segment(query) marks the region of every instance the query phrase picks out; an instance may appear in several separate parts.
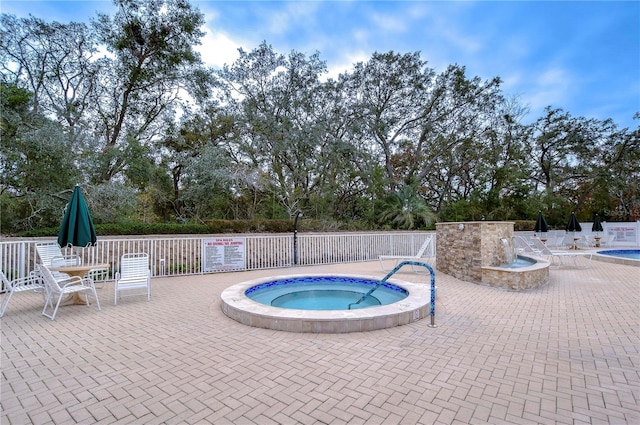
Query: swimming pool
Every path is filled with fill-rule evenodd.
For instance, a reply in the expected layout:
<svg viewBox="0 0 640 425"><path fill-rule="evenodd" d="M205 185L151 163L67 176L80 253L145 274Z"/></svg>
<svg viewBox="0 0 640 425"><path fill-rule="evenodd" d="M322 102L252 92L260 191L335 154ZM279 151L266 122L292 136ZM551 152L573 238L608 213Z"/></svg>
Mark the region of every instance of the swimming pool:
<svg viewBox="0 0 640 425"><path fill-rule="evenodd" d="M618 249L614 250L608 250L598 251L593 258L600 261L611 262L621 264L631 265L640 267L640 249Z"/></svg>
<svg viewBox="0 0 640 425"><path fill-rule="evenodd" d="M626 258L640 260L640 250L634 249L627 249L623 250L615 250L599 251L598 254Z"/></svg>

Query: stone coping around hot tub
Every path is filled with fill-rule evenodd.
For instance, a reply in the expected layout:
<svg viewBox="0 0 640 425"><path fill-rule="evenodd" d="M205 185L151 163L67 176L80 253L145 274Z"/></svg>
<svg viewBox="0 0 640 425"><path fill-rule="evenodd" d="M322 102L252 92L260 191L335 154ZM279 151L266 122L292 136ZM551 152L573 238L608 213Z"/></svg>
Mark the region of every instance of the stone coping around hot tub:
<svg viewBox="0 0 640 425"><path fill-rule="evenodd" d="M541 258L524 256L520 254L518 255L536 262L531 265L517 268L495 267L490 266L482 267L482 283L489 286L514 291L519 291L537 288L546 284L549 280L549 274L550 262Z"/></svg>
<svg viewBox="0 0 640 425"><path fill-rule="evenodd" d="M250 287L275 280L305 277L320 277L325 276L369 279L379 281L379 277L348 274L323 274L283 275L256 279L236 284L224 290L221 295L222 309L225 315L243 324L255 327L294 332L329 333L339 333L378 330L410 323L430 316L430 283L418 284L392 279L386 281L409 291L409 295L405 299L386 305L353 310L310 310L288 309L264 305L247 297L245 293Z"/></svg>

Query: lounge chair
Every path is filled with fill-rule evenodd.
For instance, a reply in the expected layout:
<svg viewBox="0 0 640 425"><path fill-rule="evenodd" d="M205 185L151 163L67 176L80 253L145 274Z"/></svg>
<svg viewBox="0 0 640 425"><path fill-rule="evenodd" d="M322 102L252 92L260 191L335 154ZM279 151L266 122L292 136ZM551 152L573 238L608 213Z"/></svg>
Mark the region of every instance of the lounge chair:
<svg viewBox="0 0 640 425"><path fill-rule="evenodd" d="M47 297L42 313L42 315L54 320L62 300L66 295L70 295L84 293L87 306L89 304L89 297L90 293L94 297L98 310L101 310L96 290L91 279L74 276L64 279L59 279L54 276L47 266L41 264L36 266L40 276L43 280L46 287ZM51 309L54 310L50 313L47 311Z"/></svg>
<svg viewBox="0 0 640 425"><path fill-rule="evenodd" d="M540 253L534 249L529 241L525 238L521 236L513 236L513 240L515 249L517 254L522 254L527 253L531 254Z"/></svg>
<svg viewBox="0 0 640 425"><path fill-rule="evenodd" d="M2 270L0 270L0 280L2 283L5 292L0 303L0 317L3 317L6 311L12 297L15 293L28 292L41 292L46 303L45 286L40 278L34 272L25 277L14 279L10 281L8 280Z"/></svg>
<svg viewBox="0 0 640 425"><path fill-rule="evenodd" d="M60 246L55 242L53 243L36 243L36 250L40 259L41 263L48 267L53 265L66 266L78 265L82 263L80 257L76 255L64 255L61 250Z"/></svg>
<svg viewBox="0 0 640 425"><path fill-rule="evenodd" d="M564 236L560 235L552 235L547 238L547 240L545 244L548 248L558 248L562 246L562 244Z"/></svg>
<svg viewBox="0 0 640 425"><path fill-rule="evenodd" d="M564 258L572 258L574 266L578 267L577 260L580 257L586 257L588 261L587 266L589 268L592 257L592 252L588 251L583 251L577 250L573 251L557 250L552 250L548 248L540 241L536 239L532 239L533 248L539 256L546 258L552 265L556 265L553 259L558 259L557 266L564 266Z"/></svg>
<svg viewBox="0 0 640 425"><path fill-rule="evenodd" d="M114 289L115 287L114 305L116 305L121 292L125 291L142 289L146 290L147 300L150 300L151 292L151 276L149 264L149 256L145 253L133 253L131 254L125 254L121 257L120 266L120 271L116 273ZM139 291L132 295L142 295Z"/></svg>
<svg viewBox="0 0 640 425"><path fill-rule="evenodd" d="M412 256L410 255L380 255L379 258L380 263L383 270L388 271L384 266L384 260L396 260L395 263L396 267L401 261L407 260L424 261L427 259L432 259L435 255L435 251L433 247L433 236L428 236L416 254Z"/></svg>
<svg viewBox="0 0 640 425"><path fill-rule="evenodd" d="M47 267L56 266L69 266L80 265L82 262L80 257L76 255L64 255L61 250L60 246L55 242L48 242L46 243L36 243L35 245L37 253L40 259L41 264ZM50 271L57 279L67 278L71 277L68 274L56 271Z"/></svg>

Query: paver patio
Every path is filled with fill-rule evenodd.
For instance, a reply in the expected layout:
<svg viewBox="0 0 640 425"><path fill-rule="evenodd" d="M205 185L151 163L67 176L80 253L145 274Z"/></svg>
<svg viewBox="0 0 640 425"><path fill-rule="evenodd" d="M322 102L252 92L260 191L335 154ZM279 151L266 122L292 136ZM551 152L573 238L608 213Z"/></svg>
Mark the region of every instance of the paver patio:
<svg viewBox="0 0 640 425"><path fill-rule="evenodd" d="M150 303L145 297L125 298L114 307L112 283L98 290L103 311L80 306L62 307L53 322L40 315L42 300L40 294L16 295L1 323L1 424L119 423L124 424L346 424L463 424L640 423L640 268L594 261L589 269L564 268L552 270L548 286L525 292L509 292L461 281L437 272L436 328L427 327L428 319L386 330L346 334L298 334L247 327L228 318L221 312L219 294L231 284L268 275L336 272L384 276L377 262L154 279ZM397 279L427 283L426 277L406 271L397 275Z"/></svg>

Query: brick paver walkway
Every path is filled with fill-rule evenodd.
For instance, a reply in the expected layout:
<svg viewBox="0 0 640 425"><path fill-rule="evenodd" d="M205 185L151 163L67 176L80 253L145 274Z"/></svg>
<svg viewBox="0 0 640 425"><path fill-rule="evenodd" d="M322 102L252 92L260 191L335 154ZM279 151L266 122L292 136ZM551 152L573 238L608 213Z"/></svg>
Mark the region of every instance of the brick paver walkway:
<svg viewBox="0 0 640 425"><path fill-rule="evenodd" d="M338 335L290 333L247 327L223 316L218 295L229 285L261 276L330 271L383 276L377 262L174 278L154 279L151 303L143 297L128 298L113 306L111 284L99 290L103 311L80 306L62 307L54 323L40 315L42 299L36 294L16 294L2 322L0 424L70 424L74 423L169 424L418 424L488 423L541 424L636 424L640 423L640 268L593 261L591 269L552 269L550 284L528 292L508 292L464 282L438 273L437 329L426 327L429 319L386 330ZM426 283L426 277L403 271L397 278Z"/></svg>

